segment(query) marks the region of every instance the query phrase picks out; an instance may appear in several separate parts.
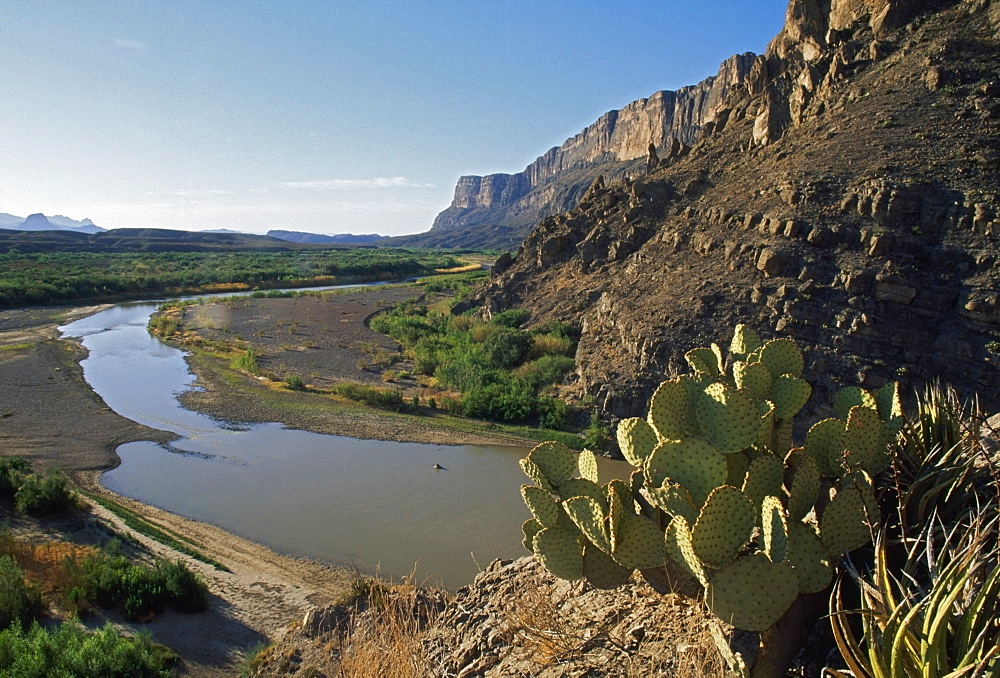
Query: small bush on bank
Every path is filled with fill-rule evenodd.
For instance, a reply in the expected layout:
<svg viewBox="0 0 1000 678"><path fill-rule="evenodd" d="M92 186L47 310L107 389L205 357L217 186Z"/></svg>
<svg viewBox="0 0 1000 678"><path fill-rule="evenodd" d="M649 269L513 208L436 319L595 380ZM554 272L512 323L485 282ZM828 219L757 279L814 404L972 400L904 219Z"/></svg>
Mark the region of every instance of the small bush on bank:
<svg viewBox="0 0 1000 678"><path fill-rule="evenodd" d="M14 494L15 506L18 511L27 515L48 517L67 514L77 509L77 499L75 494L69 487L65 477L60 471L50 471L44 475L32 474L24 476L21 484Z"/></svg>
<svg viewBox="0 0 1000 678"><path fill-rule="evenodd" d="M295 391L302 391L306 390L306 384L298 375L291 375L285 379L284 384L285 388Z"/></svg>
<svg viewBox="0 0 1000 678"><path fill-rule="evenodd" d="M399 412L411 410L411 405L404 400L401 390L397 389L381 389L350 382L342 382L333 387L333 392L337 395L378 408Z"/></svg>
<svg viewBox="0 0 1000 678"><path fill-rule="evenodd" d="M19 568L12 557L5 555L0 558L0 629L6 629L16 622L25 627L42 612L42 606L40 592L35 588L26 584L23 571Z"/></svg>

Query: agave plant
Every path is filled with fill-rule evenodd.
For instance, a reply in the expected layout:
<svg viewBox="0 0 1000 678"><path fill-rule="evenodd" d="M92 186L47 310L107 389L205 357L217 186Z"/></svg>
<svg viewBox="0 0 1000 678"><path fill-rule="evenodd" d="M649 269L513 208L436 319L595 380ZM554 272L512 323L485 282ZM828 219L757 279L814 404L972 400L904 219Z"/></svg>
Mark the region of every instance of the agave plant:
<svg viewBox="0 0 1000 678"><path fill-rule="evenodd" d="M947 527L937 520L929 524L922 538L911 544L902 572L892 572L890 548L884 532L876 546L874 570L867 576L851 572L861 589L861 609L853 613L860 615L864 632L864 639L857 638L848 621L851 613L844 608L842 594L843 578L836 583L831 599L831 619L835 641L854 678L946 678L999 676L1000 672L1000 563L997 545L997 516L994 505L993 515L988 521L977 515L970 524ZM837 678L846 678L847 673L827 668L828 674ZM927 577L915 576L921 570ZM943 547L935 543L944 540Z"/></svg>

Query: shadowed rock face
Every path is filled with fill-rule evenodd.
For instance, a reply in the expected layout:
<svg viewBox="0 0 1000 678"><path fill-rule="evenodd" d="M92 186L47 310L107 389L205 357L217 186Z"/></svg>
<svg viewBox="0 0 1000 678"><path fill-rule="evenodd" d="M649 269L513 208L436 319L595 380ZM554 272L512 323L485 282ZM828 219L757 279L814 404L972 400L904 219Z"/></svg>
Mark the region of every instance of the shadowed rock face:
<svg viewBox="0 0 1000 678"><path fill-rule="evenodd" d="M786 27L722 100L692 147L641 178L596 183L571 210L542 219L522 243L513 261L497 270L480 299L486 314L521 305L531 311L533 324L559 320L577 323L584 329L577 356L578 373L567 391L596 403L609 419L642 415L653 388L662 379L687 370L682 353L693 346L727 342L736 323L745 322L768 336L791 336L807 348L817 386L813 403L826 403L830 392L848 383L876 387L891 379L901 379L905 392L939 377L978 397L989 410L1000 408L1000 201L1000 87L995 68L1000 39L995 1L959 0L916 2L791 0Z"/></svg>
<svg viewBox="0 0 1000 678"><path fill-rule="evenodd" d="M485 244L500 247L515 246L539 219L573 207L598 174L620 175L632 168L631 161L644 160L651 144L665 156L672 143L694 144L705 124L717 121L717 115L730 91L742 88L757 56L748 53L731 57L722 64L717 75L696 85L673 91L661 91L603 115L599 120L559 146L552 148L519 173L460 177L451 206L438 215L427 238L416 236L407 239L407 244L448 244L452 246L483 245L481 230L504 225L506 230L495 232ZM448 239L437 242L443 234Z"/></svg>

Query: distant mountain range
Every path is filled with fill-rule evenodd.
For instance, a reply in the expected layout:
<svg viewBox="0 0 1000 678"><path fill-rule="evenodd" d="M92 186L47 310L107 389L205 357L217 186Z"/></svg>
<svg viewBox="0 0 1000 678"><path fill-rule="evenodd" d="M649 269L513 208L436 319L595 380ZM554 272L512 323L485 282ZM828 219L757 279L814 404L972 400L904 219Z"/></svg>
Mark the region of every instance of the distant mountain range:
<svg viewBox="0 0 1000 678"><path fill-rule="evenodd" d="M42 213L31 214L26 218L0 212L0 228L5 229L28 231L66 231L91 234L100 233L106 230L95 225L90 219L76 220L64 216L58 215L47 217Z"/></svg>
<svg viewBox="0 0 1000 678"><path fill-rule="evenodd" d="M386 237L376 234L355 235L351 234L342 234L328 235L294 231L280 230L269 230L265 235L291 242L314 244L369 244L380 240Z"/></svg>

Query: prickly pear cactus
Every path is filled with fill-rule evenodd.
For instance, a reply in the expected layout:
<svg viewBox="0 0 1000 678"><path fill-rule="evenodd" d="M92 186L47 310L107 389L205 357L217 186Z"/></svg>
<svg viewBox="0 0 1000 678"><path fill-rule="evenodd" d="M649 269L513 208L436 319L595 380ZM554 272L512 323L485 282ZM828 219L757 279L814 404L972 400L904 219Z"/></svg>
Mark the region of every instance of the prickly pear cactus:
<svg viewBox="0 0 1000 678"><path fill-rule="evenodd" d="M628 582L632 571L661 567L669 559L703 589L708 606L718 617L745 631L764 631L776 623L800 595L819 592L829 585L839 556L870 541L870 525L878 510L870 478L888 467L888 449L903 420L897 385L889 384L874 393L852 386L838 393L832 405L838 416L815 423L796 446L793 423L811 397L812 387L802 376L806 359L792 339L763 340L747 327L738 324L726 358L718 345L690 350L684 356L694 373L663 382L651 398L647 417L621 421L616 434L624 457L637 469L630 481L615 480L601 487L596 480L596 462L589 451L578 455L559 443L542 443L520 462L523 470L536 484L521 489L533 517L524 524L524 543L554 575L567 579L587 578L595 587L610 588Z"/></svg>

